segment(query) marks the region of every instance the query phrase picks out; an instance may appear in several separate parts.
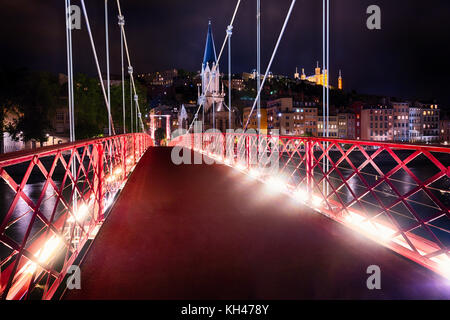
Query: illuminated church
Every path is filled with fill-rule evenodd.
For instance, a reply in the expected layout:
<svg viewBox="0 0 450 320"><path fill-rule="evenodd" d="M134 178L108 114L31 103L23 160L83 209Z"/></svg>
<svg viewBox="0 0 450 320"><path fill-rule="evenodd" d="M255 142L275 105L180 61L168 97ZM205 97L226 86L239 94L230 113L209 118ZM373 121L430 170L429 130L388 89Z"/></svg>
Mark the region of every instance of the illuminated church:
<svg viewBox="0 0 450 320"><path fill-rule="evenodd" d="M202 84L201 92L199 87L198 98L198 105L202 104L204 108L205 117L204 121L205 125L205 129L215 128L225 132L228 126L228 107L226 106L224 101L225 95L223 84L220 80L221 75L217 61L217 57L213 37L211 21L209 21L204 55L201 72ZM232 116L232 122L235 122L235 113L233 109ZM214 127L213 120L215 118L215 125Z"/></svg>
<svg viewBox="0 0 450 320"><path fill-rule="evenodd" d="M328 86L328 73L326 69L322 71L320 67L319 68L319 63L317 62L314 75L308 76L305 73L304 68L302 68L302 73L300 74L299 75L297 67L294 75L294 79L306 80L317 85L326 86ZM341 90L343 89L343 81L341 72L339 69L338 85L338 89ZM330 87L332 87L331 84Z"/></svg>

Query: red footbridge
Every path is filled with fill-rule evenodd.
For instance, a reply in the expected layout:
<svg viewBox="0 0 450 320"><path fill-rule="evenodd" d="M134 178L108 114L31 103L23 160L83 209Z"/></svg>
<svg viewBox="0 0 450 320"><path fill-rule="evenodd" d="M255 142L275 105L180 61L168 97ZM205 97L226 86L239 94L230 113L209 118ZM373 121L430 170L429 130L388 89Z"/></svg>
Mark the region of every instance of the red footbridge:
<svg viewBox="0 0 450 320"><path fill-rule="evenodd" d="M47 299L450 299L450 148L445 147L303 137L261 136L249 134L200 133L183 135L173 139L168 147L156 147L148 134L127 134L9 154L0 156L0 297L5 300ZM381 289L370 289L367 284L371 265L380 268ZM67 288L74 265L79 269L81 288Z"/></svg>

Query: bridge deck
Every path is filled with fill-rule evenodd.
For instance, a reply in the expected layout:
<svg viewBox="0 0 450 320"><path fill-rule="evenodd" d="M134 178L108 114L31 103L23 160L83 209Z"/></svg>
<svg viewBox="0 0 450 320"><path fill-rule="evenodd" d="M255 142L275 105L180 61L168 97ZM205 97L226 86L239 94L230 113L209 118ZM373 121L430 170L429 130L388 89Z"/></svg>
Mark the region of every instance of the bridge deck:
<svg viewBox="0 0 450 320"><path fill-rule="evenodd" d="M174 165L170 160L170 148L151 148L142 158L91 248L82 266L82 289L67 292L64 298L71 299L259 299L392 298L450 298L450 289L438 276L305 207L300 207L285 195L268 195L261 184L228 167L220 165ZM366 286L366 268L370 265L379 265L382 273L381 290L368 290Z"/></svg>

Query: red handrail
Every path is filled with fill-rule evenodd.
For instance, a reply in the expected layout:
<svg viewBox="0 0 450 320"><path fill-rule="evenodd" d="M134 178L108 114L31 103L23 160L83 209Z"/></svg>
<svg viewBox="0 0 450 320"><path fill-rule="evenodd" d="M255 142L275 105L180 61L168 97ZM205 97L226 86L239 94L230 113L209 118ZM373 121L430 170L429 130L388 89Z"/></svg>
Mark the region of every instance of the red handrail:
<svg viewBox="0 0 450 320"><path fill-rule="evenodd" d="M51 299L71 266L89 241L93 240L116 193L121 189L140 158L149 146L153 144L151 138L146 134L126 134L110 137L87 140L53 146L30 151L22 151L0 156L0 177L4 184L0 186L5 194L4 203L0 203L0 295L2 299L21 299L32 298Z"/></svg>

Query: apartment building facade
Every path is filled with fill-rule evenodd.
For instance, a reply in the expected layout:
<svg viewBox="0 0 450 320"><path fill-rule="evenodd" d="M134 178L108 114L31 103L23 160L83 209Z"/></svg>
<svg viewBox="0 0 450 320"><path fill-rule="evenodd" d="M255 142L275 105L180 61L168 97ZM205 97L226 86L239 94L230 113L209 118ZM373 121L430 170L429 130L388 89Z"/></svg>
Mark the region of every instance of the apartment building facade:
<svg viewBox="0 0 450 320"><path fill-rule="evenodd" d="M393 141L400 142L408 142L410 137L409 130L409 103L405 102L392 102L393 116Z"/></svg>
<svg viewBox="0 0 450 320"><path fill-rule="evenodd" d="M328 137L333 138L338 138L339 129L338 120L338 116L329 116L328 121ZM320 137L327 136L326 124L324 124L323 117L324 116L320 116L318 117L317 128L317 132L319 133L316 135Z"/></svg>
<svg viewBox="0 0 450 320"><path fill-rule="evenodd" d="M365 106L361 111L361 140L384 141L393 141L393 110L392 106L378 105L376 106Z"/></svg>

